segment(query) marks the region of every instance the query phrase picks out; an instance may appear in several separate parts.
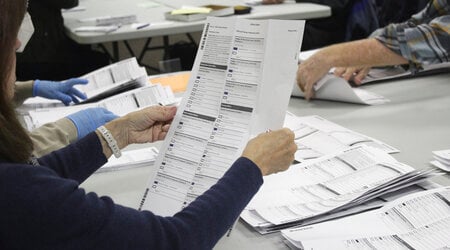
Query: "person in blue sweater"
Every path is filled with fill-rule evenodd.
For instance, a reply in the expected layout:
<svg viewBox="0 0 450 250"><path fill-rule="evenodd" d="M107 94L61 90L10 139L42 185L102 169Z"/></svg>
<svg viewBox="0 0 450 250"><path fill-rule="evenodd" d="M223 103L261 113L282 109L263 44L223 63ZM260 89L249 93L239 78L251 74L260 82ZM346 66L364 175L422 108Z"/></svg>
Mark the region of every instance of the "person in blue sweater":
<svg viewBox="0 0 450 250"><path fill-rule="evenodd" d="M31 158L32 144L30 139L19 123L15 115L13 101L15 76L15 51L21 44L16 38L18 30L26 9L26 0L0 0L0 93L0 249L211 249L233 223L263 182L262 176L287 169L294 158L296 147L292 131L284 129L261 134L249 141L242 154L218 182L184 209L171 217L161 217L149 211L140 211L115 204L109 197L99 197L94 193L87 193L78 186L103 164L112 153L117 154L125 146L132 143L144 143L164 139L176 111L176 107L152 107L137 111L111 121L104 125L105 130L92 132L74 143L37 159Z"/></svg>

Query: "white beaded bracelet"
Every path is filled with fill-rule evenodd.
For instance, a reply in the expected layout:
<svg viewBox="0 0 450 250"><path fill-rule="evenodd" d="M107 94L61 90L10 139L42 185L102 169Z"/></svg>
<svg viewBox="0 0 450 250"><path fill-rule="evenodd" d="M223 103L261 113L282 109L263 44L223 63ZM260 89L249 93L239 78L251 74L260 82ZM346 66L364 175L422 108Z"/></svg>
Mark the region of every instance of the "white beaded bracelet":
<svg viewBox="0 0 450 250"><path fill-rule="evenodd" d="M117 158L121 157L122 154L121 153L119 146L118 146L116 141L108 129L105 128L107 127L101 126L96 129L101 133L101 134L107 143L115 157Z"/></svg>

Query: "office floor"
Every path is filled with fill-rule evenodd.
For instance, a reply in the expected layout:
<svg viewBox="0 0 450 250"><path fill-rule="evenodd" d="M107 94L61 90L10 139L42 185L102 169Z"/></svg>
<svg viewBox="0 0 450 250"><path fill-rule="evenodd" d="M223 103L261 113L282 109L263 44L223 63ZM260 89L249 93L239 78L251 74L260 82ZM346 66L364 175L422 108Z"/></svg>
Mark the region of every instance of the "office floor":
<svg viewBox="0 0 450 250"><path fill-rule="evenodd" d="M163 50L154 50L146 53L146 54L143 60L143 64L149 65L155 68L159 68L159 63L163 58L164 55ZM139 39L135 40L130 40L128 41L134 53L138 56L140 52L145 45L146 39ZM119 56L120 60L122 60L131 57L131 56L124 44L125 43L119 42ZM188 37L184 34L177 35L170 35L169 40L170 44L174 44L180 41L185 41L189 42ZM163 46L163 37L156 37L152 39L150 46ZM202 32L193 32L195 33L190 33L198 45L198 42ZM110 53L112 50L112 43L105 43L104 45ZM159 74L159 73L153 70L147 70L148 75ZM95 49L99 49L98 48L94 46Z"/></svg>

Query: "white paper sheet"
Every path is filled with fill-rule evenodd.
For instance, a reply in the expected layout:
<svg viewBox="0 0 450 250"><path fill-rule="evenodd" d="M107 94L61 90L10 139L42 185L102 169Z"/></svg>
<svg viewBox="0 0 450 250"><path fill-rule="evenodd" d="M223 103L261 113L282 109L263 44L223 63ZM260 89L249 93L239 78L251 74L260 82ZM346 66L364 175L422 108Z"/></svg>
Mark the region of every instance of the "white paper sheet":
<svg viewBox="0 0 450 250"><path fill-rule="evenodd" d="M142 209L150 210L159 215L172 215L182 209L216 182L238 157L250 136L271 129L281 128L287 107L292 86L290 82L295 76L299 48L305 21L259 20L250 20L230 18L208 18L203 33L187 90L165 141L155 165L158 169L157 173L151 177L142 202Z"/></svg>
<svg viewBox="0 0 450 250"><path fill-rule="evenodd" d="M333 221L293 229L283 230L282 235L298 248L307 249L330 249L330 245L335 249L408 249L438 249L450 246L450 187L444 187L411 194L397 199L377 210Z"/></svg>
<svg viewBox="0 0 450 250"><path fill-rule="evenodd" d="M295 158L298 162L304 162L304 161L320 157L330 153L356 145L366 145L377 148L387 153L396 153L400 151L391 146L378 140L356 132L325 119L319 116L312 116L298 117L288 112L287 111L285 119L284 126L290 128L295 134L295 138L298 148Z"/></svg>

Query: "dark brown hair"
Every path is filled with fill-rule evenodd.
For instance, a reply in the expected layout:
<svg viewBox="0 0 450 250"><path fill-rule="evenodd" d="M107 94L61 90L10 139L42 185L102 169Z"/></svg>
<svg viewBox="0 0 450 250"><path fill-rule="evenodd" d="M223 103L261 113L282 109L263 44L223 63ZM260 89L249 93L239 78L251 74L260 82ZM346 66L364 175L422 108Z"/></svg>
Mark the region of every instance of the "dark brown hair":
<svg viewBox="0 0 450 250"><path fill-rule="evenodd" d="M27 162L31 155L32 149L32 142L24 128L20 124L16 116L15 110L9 93L10 75L16 72L12 72L14 65L15 47L18 31L23 19L27 6L27 0L0 0L0 161L23 163Z"/></svg>

